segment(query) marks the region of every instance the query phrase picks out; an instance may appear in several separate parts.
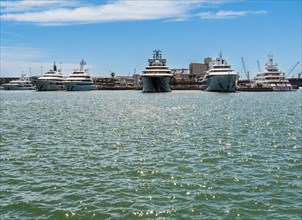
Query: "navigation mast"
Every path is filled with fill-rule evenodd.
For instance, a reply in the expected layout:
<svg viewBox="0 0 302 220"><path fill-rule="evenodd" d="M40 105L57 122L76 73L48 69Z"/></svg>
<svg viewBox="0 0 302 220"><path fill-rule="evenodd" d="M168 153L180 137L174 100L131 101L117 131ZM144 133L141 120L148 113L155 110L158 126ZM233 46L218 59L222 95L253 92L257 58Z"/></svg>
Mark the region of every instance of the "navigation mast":
<svg viewBox="0 0 302 220"><path fill-rule="evenodd" d="M86 65L86 62L82 59L80 63L80 71L84 71L84 65Z"/></svg>
<svg viewBox="0 0 302 220"><path fill-rule="evenodd" d="M257 60L257 63L259 72L261 72L260 63L259 65L259 60Z"/></svg>

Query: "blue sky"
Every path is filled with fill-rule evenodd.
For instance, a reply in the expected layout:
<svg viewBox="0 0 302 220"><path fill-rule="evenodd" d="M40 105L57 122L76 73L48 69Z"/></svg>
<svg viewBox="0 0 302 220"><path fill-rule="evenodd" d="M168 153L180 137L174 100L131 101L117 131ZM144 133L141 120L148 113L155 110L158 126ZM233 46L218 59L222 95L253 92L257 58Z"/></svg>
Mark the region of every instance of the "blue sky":
<svg viewBox="0 0 302 220"><path fill-rule="evenodd" d="M191 62L202 62L205 57L215 58L221 49L224 56L232 67L241 74L241 78L245 78L241 60L243 56L246 65L252 76L258 71L257 59L263 69L268 54L273 54L274 60L283 72L288 73L299 60L300 63L289 76L296 75L301 71L301 40L301 0L184 0L65 0L1 0L1 77L20 76L23 70L28 76L31 68L31 75L41 75L41 69L45 72L52 67L54 61L62 64L63 73L67 75L77 68L81 59L86 60L91 76L110 76L110 70L119 75L129 75L142 72L154 49L160 49L170 68L188 68Z"/></svg>

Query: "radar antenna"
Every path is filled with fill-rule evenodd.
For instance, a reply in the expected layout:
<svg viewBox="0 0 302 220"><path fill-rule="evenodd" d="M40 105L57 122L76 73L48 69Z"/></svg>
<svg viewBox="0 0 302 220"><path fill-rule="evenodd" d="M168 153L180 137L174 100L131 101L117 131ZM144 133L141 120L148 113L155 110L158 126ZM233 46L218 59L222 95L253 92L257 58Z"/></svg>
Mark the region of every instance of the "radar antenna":
<svg viewBox="0 0 302 220"><path fill-rule="evenodd" d="M155 50L153 51L154 55L153 53L153 59L157 60L161 60L162 59L161 50Z"/></svg>
<svg viewBox="0 0 302 220"><path fill-rule="evenodd" d="M221 49L218 54L219 58L222 59L223 55L223 53Z"/></svg>

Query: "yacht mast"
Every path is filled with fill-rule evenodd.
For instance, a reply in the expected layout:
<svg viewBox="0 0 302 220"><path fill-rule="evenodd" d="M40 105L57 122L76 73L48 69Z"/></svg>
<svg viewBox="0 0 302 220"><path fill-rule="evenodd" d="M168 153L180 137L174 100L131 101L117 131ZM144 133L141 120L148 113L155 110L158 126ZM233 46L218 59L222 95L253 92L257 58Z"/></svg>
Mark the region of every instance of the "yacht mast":
<svg viewBox="0 0 302 220"><path fill-rule="evenodd" d="M257 60L257 63L259 72L261 72L260 63L259 65L259 60Z"/></svg>
<svg viewBox="0 0 302 220"><path fill-rule="evenodd" d="M86 62L82 59L80 63L80 71L84 71L84 65L86 65Z"/></svg>
<svg viewBox="0 0 302 220"><path fill-rule="evenodd" d="M54 60L53 71L56 72L57 71L57 67L55 62Z"/></svg>

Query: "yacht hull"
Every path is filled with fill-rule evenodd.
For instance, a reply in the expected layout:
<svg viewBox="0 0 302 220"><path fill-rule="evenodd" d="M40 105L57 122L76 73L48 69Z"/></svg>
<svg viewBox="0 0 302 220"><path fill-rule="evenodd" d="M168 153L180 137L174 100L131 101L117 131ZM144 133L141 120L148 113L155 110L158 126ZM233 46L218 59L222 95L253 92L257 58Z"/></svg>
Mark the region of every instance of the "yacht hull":
<svg viewBox="0 0 302 220"><path fill-rule="evenodd" d="M142 76L143 86L143 92L171 92L170 81L171 83L171 76Z"/></svg>
<svg viewBox="0 0 302 220"><path fill-rule="evenodd" d="M37 89L33 86L28 86L12 85L5 85L4 83L3 88L4 86L4 90L34 90Z"/></svg>
<svg viewBox="0 0 302 220"><path fill-rule="evenodd" d="M32 82L36 85L37 91L55 91L64 90L65 88L62 82L49 80L45 81L47 80L36 80Z"/></svg>
<svg viewBox="0 0 302 220"><path fill-rule="evenodd" d="M287 91L297 91L297 89L294 89L291 85L289 86L283 85L285 86L277 86L272 88L273 91L279 92L280 90L280 92Z"/></svg>
<svg viewBox="0 0 302 220"><path fill-rule="evenodd" d="M264 87L240 87L239 86L238 91L249 92L284 92L293 91L297 91L297 89L289 88L280 88Z"/></svg>
<svg viewBox="0 0 302 220"><path fill-rule="evenodd" d="M64 85L67 91L86 91L95 90L95 86L94 84L89 82L90 83L86 82L88 83L82 82L64 82Z"/></svg>
<svg viewBox="0 0 302 220"><path fill-rule="evenodd" d="M238 75L232 74L228 75L213 75L209 76L209 77L204 88L206 91L221 92L235 92L236 90L236 82L238 78Z"/></svg>

